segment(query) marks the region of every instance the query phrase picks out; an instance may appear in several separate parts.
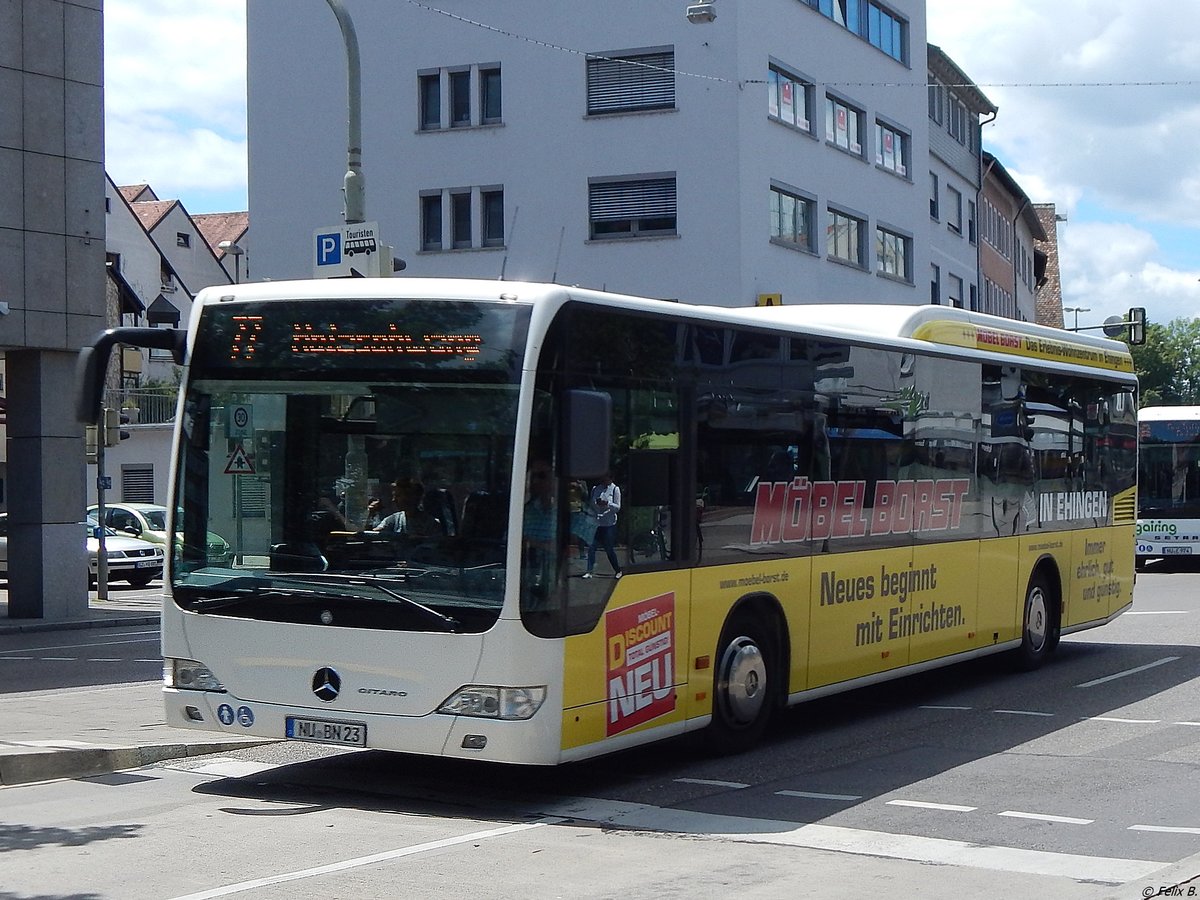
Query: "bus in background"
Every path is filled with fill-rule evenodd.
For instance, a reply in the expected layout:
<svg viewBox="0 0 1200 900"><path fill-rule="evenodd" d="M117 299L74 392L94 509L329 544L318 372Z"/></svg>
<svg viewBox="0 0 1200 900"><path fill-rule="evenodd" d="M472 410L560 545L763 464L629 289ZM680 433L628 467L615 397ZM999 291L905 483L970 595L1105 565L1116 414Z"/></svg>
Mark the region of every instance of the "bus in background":
<svg viewBox="0 0 1200 900"><path fill-rule="evenodd" d="M1177 557L1200 557L1200 406L1144 407L1138 413L1139 474L1136 562L1140 569L1150 560Z"/></svg>
<svg viewBox="0 0 1200 900"><path fill-rule="evenodd" d="M701 307L555 285L401 277L241 285L200 292L187 329L112 329L82 354L82 419L96 415L108 352L117 343L169 348L184 368L174 442L172 528L184 537L170 552L162 619L166 721L175 727L514 763L559 764L701 729L719 751L750 747L779 707L1003 650L1026 668L1042 664L1064 634L1105 624L1132 604L1135 503L1135 377L1127 348L1116 342L938 306ZM621 494L616 527L617 572L601 552L594 571L579 543L601 533L585 499L610 476ZM207 531L233 536L232 558L208 556Z"/></svg>

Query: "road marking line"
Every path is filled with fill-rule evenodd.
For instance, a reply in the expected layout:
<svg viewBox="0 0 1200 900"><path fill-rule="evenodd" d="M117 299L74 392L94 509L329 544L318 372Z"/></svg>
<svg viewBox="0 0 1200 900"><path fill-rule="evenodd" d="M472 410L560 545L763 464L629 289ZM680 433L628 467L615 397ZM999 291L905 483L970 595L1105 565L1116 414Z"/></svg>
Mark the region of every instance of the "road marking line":
<svg viewBox="0 0 1200 900"><path fill-rule="evenodd" d="M1023 812L1010 810L998 813L997 816L1027 819L1057 823L1087 825L1093 824L1095 820L1054 815Z"/></svg>
<svg viewBox="0 0 1200 900"><path fill-rule="evenodd" d="M41 652L49 650L92 648L102 646L125 644L152 643L160 639L155 631L154 636L138 640L120 641L109 640L105 641L97 641L40 647L24 647L18 650L0 650L0 655L15 653Z"/></svg>
<svg viewBox="0 0 1200 900"><path fill-rule="evenodd" d="M776 792L776 795L801 798L851 802L863 799L862 796L799 791L782 790Z"/></svg>
<svg viewBox="0 0 1200 900"><path fill-rule="evenodd" d="M975 811L978 807L934 803L921 801L901 800L889 800L886 804L899 806L944 811L967 812Z"/></svg>
<svg viewBox="0 0 1200 900"><path fill-rule="evenodd" d="M268 886L310 878L361 867L426 852L478 841L540 827L551 823L546 821L512 825L410 846L302 870L262 878L180 896L173 900L207 900Z"/></svg>
<svg viewBox="0 0 1200 900"><path fill-rule="evenodd" d="M1003 709L999 709L992 711L998 714L1006 714L1030 716L1041 717L1053 717L1055 713L1036 711L1017 710Z"/></svg>
<svg viewBox="0 0 1200 900"><path fill-rule="evenodd" d="M37 658L43 661L76 661L79 659L76 657L47 657L39 657Z"/></svg>
<svg viewBox="0 0 1200 900"><path fill-rule="evenodd" d="M819 824L797 826L795 822L714 814L592 798L563 798L538 813L634 829L671 833L725 841L798 847L939 865L967 866L997 871L1061 877L1117 885L1148 876L1169 863L1147 860L1100 857L1022 849L911 835L905 835Z"/></svg>
<svg viewBox="0 0 1200 900"><path fill-rule="evenodd" d="M11 661L31 661L37 659L37 657L27 656L9 656L0 658L0 662Z"/></svg>
<svg viewBox="0 0 1200 900"><path fill-rule="evenodd" d="M85 661L92 662L109 662L115 663L123 661L119 658L89 658Z"/></svg>
<svg viewBox="0 0 1200 900"><path fill-rule="evenodd" d="M1170 723L1175 725L1186 726L1200 727L1200 722L1184 721Z"/></svg>
<svg viewBox="0 0 1200 900"><path fill-rule="evenodd" d="M739 789L748 788L750 785L743 783L716 780L687 778L676 778L675 782L682 783L718 787L724 787L734 789Z"/></svg>
<svg viewBox="0 0 1200 900"><path fill-rule="evenodd" d="M1167 610L1163 611L1145 610L1130 610L1124 614L1127 615L1169 615L1188 614L1189 611L1185 610Z"/></svg>
<svg viewBox="0 0 1200 900"><path fill-rule="evenodd" d="M1200 835L1200 828L1194 827L1179 827L1165 826L1143 825L1132 825L1127 830L1161 833L1172 833Z"/></svg>
<svg viewBox="0 0 1200 900"><path fill-rule="evenodd" d="M1128 724L1158 724L1161 720L1135 719L1112 717L1096 716L1094 717L1081 717L1081 721L1098 721L1119 723Z"/></svg>
<svg viewBox="0 0 1200 900"><path fill-rule="evenodd" d="M1108 676L1077 685L1080 688L1088 688L1151 669L1164 664L1179 660L1179 656L1170 656L1142 666L1127 670Z"/></svg>
<svg viewBox="0 0 1200 900"><path fill-rule="evenodd" d="M966 711L973 709L973 707L967 706L943 705L923 705L918 708L924 709L935 710Z"/></svg>

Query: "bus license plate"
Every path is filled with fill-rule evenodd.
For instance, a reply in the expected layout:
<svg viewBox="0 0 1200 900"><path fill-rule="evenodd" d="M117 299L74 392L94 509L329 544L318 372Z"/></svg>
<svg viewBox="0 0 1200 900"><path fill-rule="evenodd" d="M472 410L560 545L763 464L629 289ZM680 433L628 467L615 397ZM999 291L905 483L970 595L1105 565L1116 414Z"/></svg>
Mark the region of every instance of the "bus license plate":
<svg viewBox="0 0 1200 900"><path fill-rule="evenodd" d="M1188 546L1181 546L1177 547L1164 547L1162 550L1163 555L1190 555L1192 552L1192 547Z"/></svg>
<svg viewBox="0 0 1200 900"><path fill-rule="evenodd" d="M293 717L288 716L285 723L286 737L291 740L364 747L366 746L366 724Z"/></svg>

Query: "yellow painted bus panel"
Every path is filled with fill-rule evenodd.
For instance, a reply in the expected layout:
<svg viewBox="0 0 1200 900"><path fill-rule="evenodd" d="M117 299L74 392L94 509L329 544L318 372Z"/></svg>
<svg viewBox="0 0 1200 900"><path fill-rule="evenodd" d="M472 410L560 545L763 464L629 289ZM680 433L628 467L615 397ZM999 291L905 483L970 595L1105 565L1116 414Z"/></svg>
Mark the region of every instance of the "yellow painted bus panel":
<svg viewBox="0 0 1200 900"><path fill-rule="evenodd" d="M1071 569L1069 581L1069 598L1063 619L1063 625L1079 624L1105 618L1131 601L1133 580L1132 565L1133 529L1123 525L1071 534Z"/></svg>
<svg viewBox="0 0 1200 900"><path fill-rule="evenodd" d="M767 594L778 601L787 622L790 662L787 691L791 693L806 688L809 615L809 574L811 562L808 558L766 560L738 565L695 569L691 574L693 603L690 640L694 661L708 657L703 668L693 665L688 689L689 717L711 714L713 678L721 631L730 612L739 600L751 594Z"/></svg>
<svg viewBox="0 0 1200 900"><path fill-rule="evenodd" d="M608 737L680 721L687 715L686 693L681 689L687 680L690 661L688 642L690 598L687 572L663 572L628 576L616 582L605 612L591 633L569 636L565 641L562 747L568 749L600 741Z"/></svg>
<svg viewBox="0 0 1200 900"><path fill-rule="evenodd" d="M909 638L892 631L891 611L897 604L897 596L886 593L898 575L909 571L913 559L911 547L819 556L813 558L810 585L812 610L809 647L809 689L900 667L909 663Z"/></svg>
<svg viewBox="0 0 1200 900"><path fill-rule="evenodd" d="M976 638L972 647L981 648L1013 640L1020 636L1024 582L1019 584L1020 568L1016 555L1018 546L1023 538L1009 537L988 540L980 543L978 565L978 617Z"/></svg>
<svg viewBox="0 0 1200 900"><path fill-rule="evenodd" d="M959 541L930 546L916 545L911 568L892 573L890 595L894 603L889 608L885 628L891 633L910 637L909 662L917 663L964 651L975 646L978 629L978 568L980 544L974 541Z"/></svg>

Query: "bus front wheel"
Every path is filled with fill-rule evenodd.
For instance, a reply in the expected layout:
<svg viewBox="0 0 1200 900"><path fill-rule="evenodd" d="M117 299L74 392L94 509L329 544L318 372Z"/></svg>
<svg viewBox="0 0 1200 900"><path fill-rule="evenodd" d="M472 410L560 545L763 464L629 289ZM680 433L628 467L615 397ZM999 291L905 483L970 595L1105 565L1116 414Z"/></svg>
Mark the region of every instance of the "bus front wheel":
<svg viewBox="0 0 1200 900"><path fill-rule="evenodd" d="M1026 593L1022 623L1022 641L1018 653L1018 663L1021 669L1032 670L1041 666L1055 646L1058 625L1057 620L1057 602L1046 574L1041 570L1031 576Z"/></svg>
<svg viewBox="0 0 1200 900"><path fill-rule="evenodd" d="M764 732L773 710L773 699L777 692L774 652L767 629L760 617L743 613L732 618L724 629L716 658L712 720L707 732L708 745L716 752L723 754L741 752L753 746Z"/></svg>

